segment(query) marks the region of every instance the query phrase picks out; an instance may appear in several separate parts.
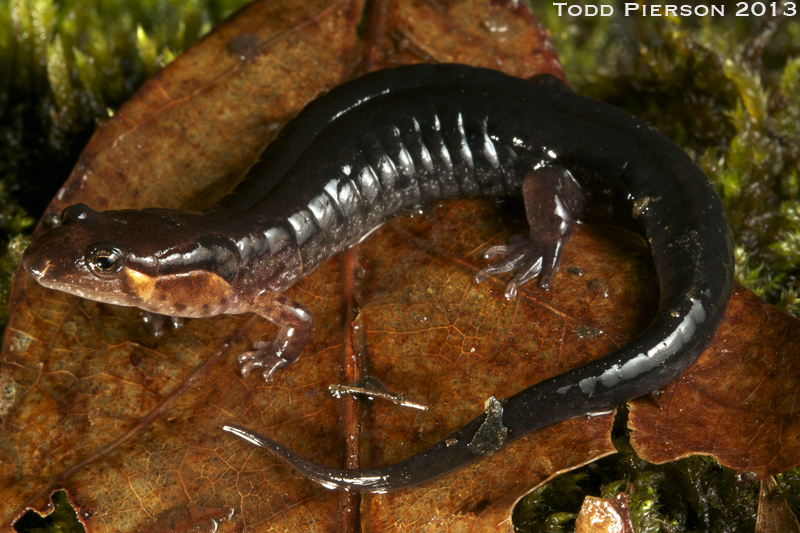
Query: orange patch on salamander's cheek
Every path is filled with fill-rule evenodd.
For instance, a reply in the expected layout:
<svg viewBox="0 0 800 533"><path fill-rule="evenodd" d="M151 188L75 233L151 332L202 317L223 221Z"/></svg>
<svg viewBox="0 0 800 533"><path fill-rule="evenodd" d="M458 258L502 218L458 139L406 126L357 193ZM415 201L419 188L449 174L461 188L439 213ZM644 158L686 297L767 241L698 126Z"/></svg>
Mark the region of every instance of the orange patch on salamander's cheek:
<svg viewBox="0 0 800 533"><path fill-rule="evenodd" d="M160 308L164 314L201 317L219 314L224 308L231 293L230 284L216 274L208 272L196 271L187 273L159 277L155 282L155 288L150 297L150 303Z"/></svg>
<svg viewBox="0 0 800 533"><path fill-rule="evenodd" d="M155 288L155 282L153 278L134 270L126 268L124 271L124 275L125 285L128 293L139 298L144 302L148 302L151 297Z"/></svg>

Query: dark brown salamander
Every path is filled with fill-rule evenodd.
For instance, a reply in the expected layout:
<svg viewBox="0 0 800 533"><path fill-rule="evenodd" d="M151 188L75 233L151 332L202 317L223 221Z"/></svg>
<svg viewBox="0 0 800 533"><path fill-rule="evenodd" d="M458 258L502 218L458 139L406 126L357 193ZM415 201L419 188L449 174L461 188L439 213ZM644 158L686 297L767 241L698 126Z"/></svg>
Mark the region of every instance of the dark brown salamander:
<svg viewBox="0 0 800 533"><path fill-rule="evenodd" d="M254 312L282 327L275 343L257 343L254 350L239 356L244 376L253 368L263 368L265 378L297 359L311 333L311 315L281 293L334 254L360 241L389 215L425 200L457 196L523 196L531 231L487 252L506 257L478 273L476 278L514 270L516 275L506 288L506 297L514 298L518 286L539 275L539 286L546 289L576 219L618 224L639 233L649 244L660 284L660 307L650 326L634 340L605 357L529 387L502 403L502 421L508 435L483 451L473 440L484 415L430 448L393 466L364 471L335 469L308 462L278 444L238 426L224 428L283 457L305 475L329 487L376 491L397 489L429 480L466 464L509 441L554 422L605 410L664 386L687 369L710 342L722 318L732 289L733 243L725 212L710 182L682 150L645 122L603 103L575 95L552 76L527 81L495 71L459 65L416 65L375 72L340 86L307 106L295 119L287 123L240 185L206 214L159 209L96 212L80 204L65 209L61 225L36 239L25 252L24 267L42 285L101 302L138 307L148 312L181 317L208 317L223 313Z"/></svg>

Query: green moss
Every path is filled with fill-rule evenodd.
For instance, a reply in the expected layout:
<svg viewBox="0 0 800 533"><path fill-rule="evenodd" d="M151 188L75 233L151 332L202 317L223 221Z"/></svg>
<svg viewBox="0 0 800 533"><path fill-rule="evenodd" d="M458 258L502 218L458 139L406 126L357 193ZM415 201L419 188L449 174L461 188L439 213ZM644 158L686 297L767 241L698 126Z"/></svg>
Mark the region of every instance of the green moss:
<svg viewBox="0 0 800 533"><path fill-rule="evenodd" d="M784 473L775 476L777 484L777 493L783 496L796 516L800 516L800 467L796 467Z"/></svg>
<svg viewBox="0 0 800 533"><path fill-rule="evenodd" d="M561 475L527 495L514 509L513 521L517 530L532 533L560 533L573 530L576 517L586 492L587 473L579 471L573 471Z"/></svg>
<svg viewBox="0 0 800 533"><path fill-rule="evenodd" d="M74 507L70 504L66 492L62 491L56 491L52 496L53 509L51 513L44 517L33 511L29 510L14 526L14 530L21 533L85 533L86 530L78 518Z"/></svg>
<svg viewBox="0 0 800 533"><path fill-rule="evenodd" d="M654 123L689 151L715 182L724 200L740 247L738 278L770 302L797 314L798 266L797 193L797 163L800 152L800 59L790 59L800 48L800 23L787 17L773 33L762 31L766 22L756 17L713 17L685 19L619 16L623 2L614 2L617 17L559 17L553 4L532 0L533 8L549 29L569 78L577 91L612 102ZM103 2L36 0L11 0L0 5L0 77L0 179L34 217L43 211L42 198L50 198L65 177L96 125L131 95L134 90L223 17L244 4L245 0L162 0ZM14 236L2 227L6 244Z"/></svg>
<svg viewBox="0 0 800 533"><path fill-rule="evenodd" d="M551 3L530 2L550 30L569 79L576 91L613 103L656 125L689 153L715 183L729 214L736 239L736 275L738 280L778 307L800 317L800 207L798 203L798 157L800 153L800 47L800 22L784 18L776 28L762 18L746 17L664 19L652 17L576 18L557 16ZM614 439L621 453L568 474L579 480L588 495L628 490L632 518L637 531L753 531L757 499L757 484L735 483L735 473L707 458L695 457L658 467L636 457L626 438ZM562 505L559 500L576 500L574 489L565 498L552 488L539 488L538 505L530 507L524 499L514 517L519 531L536 531L550 513L577 513L580 504ZM794 469L778 478L796 513L800 510L800 475ZM602 2L614 5L618 15L623 2ZM555 500L542 499L541 494L553 493Z"/></svg>
<svg viewBox="0 0 800 533"><path fill-rule="evenodd" d="M27 242L25 235L73 168L80 152L99 123L133 94L140 85L224 17L245 4L248 0L136 0L104 1L60 0L10 0L0 3L0 327L5 327L11 279ZM55 512L43 519L31 513L16 524L17 531L77 532L83 530L63 491L53 495Z"/></svg>
<svg viewBox="0 0 800 533"><path fill-rule="evenodd" d="M89 2L81 0L10 0L0 3L0 251L0 296L0 327L5 325L10 279L18 261L22 232L30 230L33 218L38 218L51 198L70 173L83 147L100 122L132 95L141 84L222 19L245 4L248 0L132 0Z"/></svg>
<svg viewBox="0 0 800 533"><path fill-rule="evenodd" d="M651 122L686 149L716 185L728 212L737 244L737 279L773 304L800 317L797 295L800 288L800 234L798 226L798 158L800 154L800 64L800 24L789 16L775 24L758 17L669 18L619 16L623 2L605 2L614 4L616 17L557 17L554 6L541 2L531 2L550 29L570 80L577 91L613 103Z"/></svg>
<svg viewBox="0 0 800 533"><path fill-rule="evenodd" d="M631 521L637 533L674 533L712 531L754 532L757 509L759 484L755 482L738 483L735 471L723 467L711 458L697 456L662 465L653 465L637 457L629 442L625 425L627 417L625 410L620 410L616 420L613 439L619 453L557 477L524 498L514 511L514 523L518 533L561 531L557 529L548 529L557 517L567 516L576 517L585 495L610 498L623 491L628 494ZM800 487L796 476L790 490ZM574 523L563 524L574 528Z"/></svg>
<svg viewBox="0 0 800 533"><path fill-rule="evenodd" d="M687 149L715 182L728 210L737 239L737 277L771 302L799 317L798 280L800 244L797 166L800 146L800 58L800 22L788 18L770 35L763 19L730 17L680 20L633 17L557 17L553 3L530 0L533 7L551 34L569 79L578 92L608 101L650 121ZM130 0L87 2L79 0L11 0L0 4L0 246L8 249L0 258L0 308L5 309L10 278L25 242L21 235L41 213L47 201L66 178L94 128L133 93L139 85L247 0ZM723 532L751 522L755 492L752 484L732 484L732 474L706 458L694 458L656 468L635 457L624 439L618 439L623 453L557 479L522 502L514 518L525 531L567 531L585 492L628 490L637 531L685 531L694 526ZM800 475L795 470L778 477L783 491L797 499ZM619 14L623 2L613 2Z"/></svg>

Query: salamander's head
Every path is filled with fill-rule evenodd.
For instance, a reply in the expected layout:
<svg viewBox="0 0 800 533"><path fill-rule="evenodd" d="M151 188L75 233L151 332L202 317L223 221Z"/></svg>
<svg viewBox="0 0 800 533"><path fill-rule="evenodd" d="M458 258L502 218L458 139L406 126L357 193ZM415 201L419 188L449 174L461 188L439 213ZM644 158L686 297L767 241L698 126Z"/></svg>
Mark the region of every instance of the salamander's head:
<svg viewBox="0 0 800 533"><path fill-rule="evenodd" d="M186 219L195 215L163 209L130 210L97 212L82 204L76 204L65 209L61 216L60 225L41 235L28 246L23 255L22 264L35 280L46 287L103 303L137 307L156 313L173 316L200 316L200 312L187 308L199 301L206 305L212 298L217 305L227 289L227 283L211 271L202 259L208 257L208 247L202 247L189 231ZM176 258L171 273L163 270L169 258ZM217 265L220 251L212 257Z"/></svg>

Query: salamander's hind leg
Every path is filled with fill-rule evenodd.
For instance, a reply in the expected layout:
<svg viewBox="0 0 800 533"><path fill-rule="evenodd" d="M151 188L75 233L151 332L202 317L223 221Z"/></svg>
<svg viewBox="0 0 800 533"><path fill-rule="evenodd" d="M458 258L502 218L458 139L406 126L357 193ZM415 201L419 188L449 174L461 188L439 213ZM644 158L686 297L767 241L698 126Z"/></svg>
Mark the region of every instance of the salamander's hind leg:
<svg viewBox="0 0 800 533"><path fill-rule="evenodd" d="M245 378L255 368L264 368L262 375L266 381L270 382L275 371L297 361L309 338L312 330L313 322L311 314L301 305L280 293L269 291L265 291L259 295L248 310L256 313L281 327L276 340L272 342L258 341L254 343L254 350L240 354L237 359L241 366L240 372Z"/></svg>
<svg viewBox="0 0 800 533"><path fill-rule="evenodd" d="M583 209L584 199L580 186L566 169L557 165L547 165L534 170L526 176L522 186L522 193L530 229L530 236L519 234L512 237L507 245L495 246L489 249L484 256L488 259L500 255L505 257L478 272L475 281L480 282L488 276L511 271L517 272L512 281L506 286L505 293L506 298L515 298L518 287L539 275L539 287L548 290L551 277L558 266L563 249L571 234L575 221Z"/></svg>

